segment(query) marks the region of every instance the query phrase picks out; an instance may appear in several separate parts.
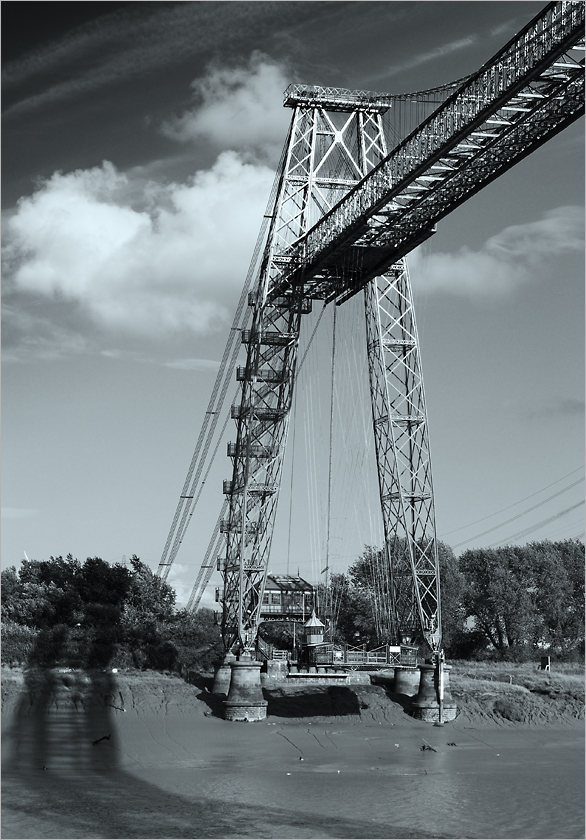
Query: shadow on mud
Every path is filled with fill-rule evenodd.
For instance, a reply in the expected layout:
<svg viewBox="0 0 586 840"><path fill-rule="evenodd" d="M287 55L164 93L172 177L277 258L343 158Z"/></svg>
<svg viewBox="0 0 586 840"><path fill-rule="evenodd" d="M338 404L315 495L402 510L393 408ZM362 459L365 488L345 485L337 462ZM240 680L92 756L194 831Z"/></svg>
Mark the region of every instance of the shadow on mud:
<svg viewBox="0 0 586 840"><path fill-rule="evenodd" d="M289 688L262 688L264 699L268 701L267 715L285 718L318 717L359 716L361 705L355 693L347 687L337 686ZM209 710L208 714L221 719L224 719L224 705L225 697L211 694L206 684L196 698L205 703Z"/></svg>
<svg viewBox="0 0 586 840"><path fill-rule="evenodd" d="M217 695L211 694L206 685L204 686L202 691L197 695L197 699L201 701L207 705L209 712L205 712L206 716L210 714L215 717L222 719L224 719L224 702L226 698L224 695Z"/></svg>
<svg viewBox="0 0 586 840"><path fill-rule="evenodd" d="M358 698L354 691L344 686L312 686L296 690L277 688L263 689L263 694L268 703L267 714L273 716L291 718L319 716L340 716L359 715L361 706Z"/></svg>
<svg viewBox="0 0 586 840"><path fill-rule="evenodd" d="M393 691L393 679L384 676L372 675L371 678L371 683L383 688L389 700L401 706L404 712L411 717L411 715L413 697L405 694Z"/></svg>

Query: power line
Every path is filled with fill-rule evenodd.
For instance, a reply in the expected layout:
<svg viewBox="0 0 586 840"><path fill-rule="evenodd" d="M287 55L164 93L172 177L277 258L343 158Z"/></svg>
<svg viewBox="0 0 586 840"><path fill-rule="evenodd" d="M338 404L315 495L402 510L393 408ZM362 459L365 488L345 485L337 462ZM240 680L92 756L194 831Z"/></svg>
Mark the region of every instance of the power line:
<svg viewBox="0 0 586 840"><path fill-rule="evenodd" d="M583 527L583 518L579 515L578 519L572 521L557 527L552 530L548 529L546 534L542 535L542 539L554 540L554 537L562 533L566 534L573 530Z"/></svg>
<svg viewBox="0 0 586 840"><path fill-rule="evenodd" d="M488 546L490 548L505 544L510 540L514 540L522 538L526 536L534 531L546 526L548 524L565 515L585 503L585 499L550 517L502 541L499 541Z"/></svg>
<svg viewBox="0 0 586 840"><path fill-rule="evenodd" d="M585 478L582 478L571 484L549 497L530 508L512 517L504 522L500 523L473 537L465 540L453 546L454 549L479 538L510 523L543 505L577 485L583 482Z"/></svg>
<svg viewBox="0 0 586 840"><path fill-rule="evenodd" d="M457 532L486 520L515 506L527 500L557 484L584 468L584 464L583 466L573 471L549 485L534 493L516 502L509 505L502 509L466 525L457 528L443 534L441 538Z"/></svg>

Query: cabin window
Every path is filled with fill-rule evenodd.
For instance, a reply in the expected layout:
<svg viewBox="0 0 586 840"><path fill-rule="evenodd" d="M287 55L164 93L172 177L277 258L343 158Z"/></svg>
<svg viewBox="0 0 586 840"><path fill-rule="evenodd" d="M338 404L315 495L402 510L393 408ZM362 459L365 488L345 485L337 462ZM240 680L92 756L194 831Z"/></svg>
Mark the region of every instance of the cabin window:
<svg viewBox="0 0 586 840"><path fill-rule="evenodd" d="M262 604L264 605L268 605L269 603L269 597L268 593L264 593L263 595Z"/></svg>
<svg viewBox="0 0 586 840"><path fill-rule="evenodd" d="M281 594L279 593L271 593L271 604L276 605L280 605L281 601Z"/></svg>

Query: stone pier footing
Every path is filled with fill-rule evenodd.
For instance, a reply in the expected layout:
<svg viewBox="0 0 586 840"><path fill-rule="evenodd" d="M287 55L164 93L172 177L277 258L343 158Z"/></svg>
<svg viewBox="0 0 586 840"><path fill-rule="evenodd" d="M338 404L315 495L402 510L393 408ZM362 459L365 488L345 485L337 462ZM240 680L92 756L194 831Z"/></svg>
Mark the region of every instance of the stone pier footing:
<svg viewBox="0 0 586 840"><path fill-rule="evenodd" d="M216 664L215 668L214 681L211 694L219 696L223 695L227 697L229 693L232 674L232 663L236 661L235 655L231 653L227 653L222 661Z"/></svg>
<svg viewBox="0 0 586 840"><path fill-rule="evenodd" d="M409 667L397 666L395 669L393 687L393 692L412 697L418 694L421 673L418 667Z"/></svg>
<svg viewBox="0 0 586 840"><path fill-rule="evenodd" d="M224 703L224 716L227 721L245 721L250 722L263 720L266 718L268 702L264 699L261 686L260 673L261 663L255 661L249 653L245 652L240 655L240 659L231 664L232 674L229 694Z"/></svg>
<svg viewBox="0 0 586 840"><path fill-rule="evenodd" d="M419 665L421 676L418 694L411 701L409 712L415 719L431 722L440 722L440 705L438 697L438 672L435 666L430 664ZM452 667L443 665L444 681L444 690L441 708L441 722L446 722L455 719L458 707L449 693L449 673Z"/></svg>

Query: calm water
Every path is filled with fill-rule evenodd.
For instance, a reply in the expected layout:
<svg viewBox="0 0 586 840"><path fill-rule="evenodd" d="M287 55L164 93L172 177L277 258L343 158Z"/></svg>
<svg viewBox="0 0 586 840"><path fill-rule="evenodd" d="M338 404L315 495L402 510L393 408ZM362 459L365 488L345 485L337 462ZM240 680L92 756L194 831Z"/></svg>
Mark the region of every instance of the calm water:
<svg viewBox="0 0 586 840"><path fill-rule="evenodd" d="M581 731L482 731L454 727L430 728L423 733L429 742L437 746L438 752L422 751L409 742L395 748L392 729L351 731L315 725L313 729L289 726L280 729L292 743L290 759L277 763L268 756L265 762L251 758L244 767L239 749L216 765L191 769L190 773L169 765L165 786L176 793L188 795L189 791L229 802L269 804L287 810L297 808L316 829L316 838L327 825L330 817L372 826L372 836L384 836L384 827L402 826L429 836L487 838L584 838L584 751ZM348 737L356 739L356 759L348 761ZM364 741L368 742L368 755L364 757ZM447 745L448 740L458 743L454 748Z"/></svg>

